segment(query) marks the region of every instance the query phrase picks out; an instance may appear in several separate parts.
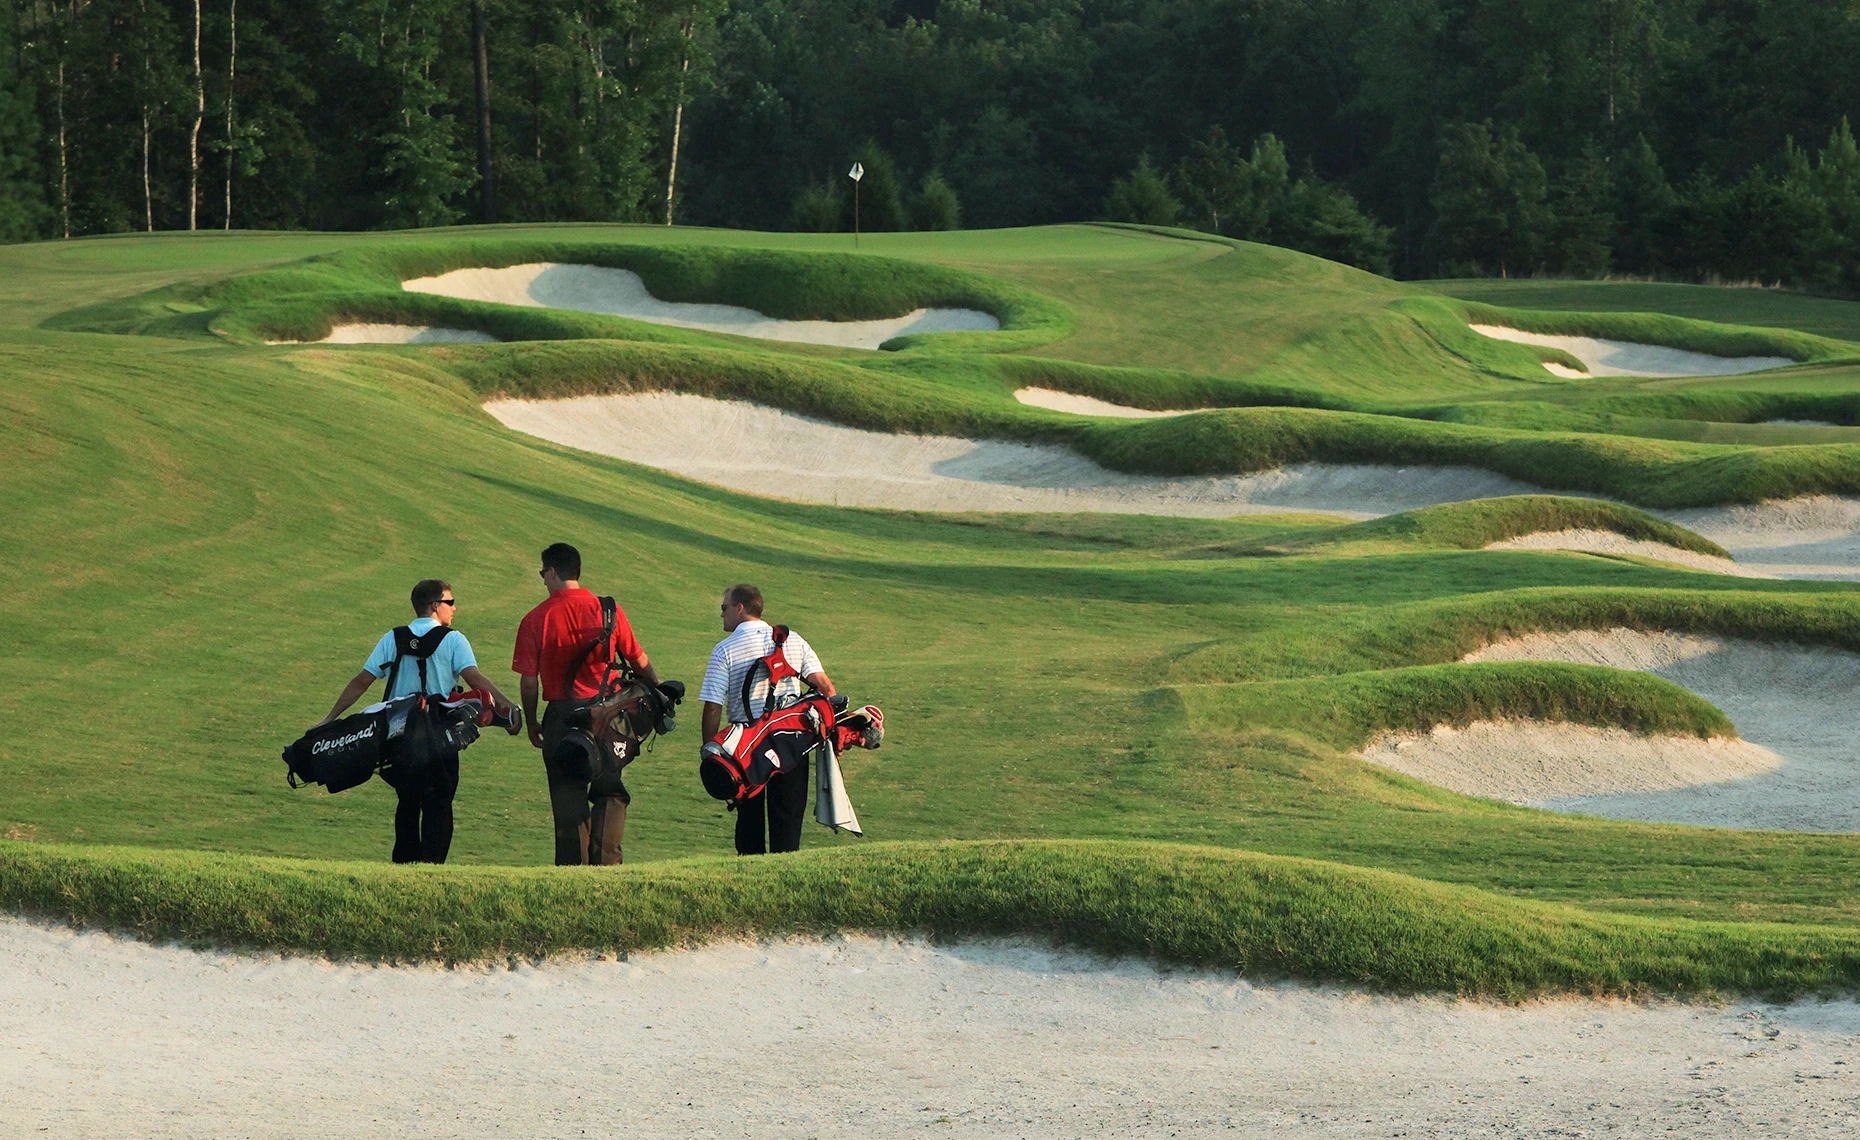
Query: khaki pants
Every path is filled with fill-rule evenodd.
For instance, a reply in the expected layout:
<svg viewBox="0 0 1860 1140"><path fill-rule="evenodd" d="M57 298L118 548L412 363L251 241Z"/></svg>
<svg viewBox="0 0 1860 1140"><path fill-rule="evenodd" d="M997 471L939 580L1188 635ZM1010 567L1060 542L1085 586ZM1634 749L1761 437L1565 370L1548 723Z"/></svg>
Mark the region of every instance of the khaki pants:
<svg viewBox="0 0 1860 1140"><path fill-rule="evenodd" d="M587 701L558 701L547 704L542 722L543 749L554 828L555 865L611 865L623 862L622 842L628 801L625 794L590 797L590 783L559 771L552 758L565 732L569 712L586 705Z"/></svg>

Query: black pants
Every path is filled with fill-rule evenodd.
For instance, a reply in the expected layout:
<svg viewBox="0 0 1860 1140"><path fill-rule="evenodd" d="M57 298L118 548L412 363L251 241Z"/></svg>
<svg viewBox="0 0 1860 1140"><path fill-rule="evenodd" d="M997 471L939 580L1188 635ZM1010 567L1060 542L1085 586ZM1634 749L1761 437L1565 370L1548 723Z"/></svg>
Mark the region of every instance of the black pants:
<svg viewBox="0 0 1860 1140"><path fill-rule="evenodd" d="M807 812L809 787L809 765L806 753L801 753L798 765L792 771L772 776L762 793L738 806L734 845L739 856L798 851L803 827Z"/></svg>
<svg viewBox="0 0 1860 1140"><path fill-rule="evenodd" d="M436 754L419 776L403 781L403 786L397 787L398 802L395 814L395 840L391 857L394 863L442 863L446 861L454 829L453 803L459 780L459 752L446 749Z"/></svg>

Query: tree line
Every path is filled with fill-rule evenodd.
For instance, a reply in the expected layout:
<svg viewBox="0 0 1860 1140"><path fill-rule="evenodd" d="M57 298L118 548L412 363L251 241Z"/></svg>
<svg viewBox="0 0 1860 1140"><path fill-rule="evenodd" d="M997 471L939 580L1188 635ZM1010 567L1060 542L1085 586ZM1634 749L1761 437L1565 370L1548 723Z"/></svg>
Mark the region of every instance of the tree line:
<svg viewBox="0 0 1860 1140"><path fill-rule="evenodd" d="M858 224L869 229L1020 225L1107 218L1177 224L1283 244L1401 276L1612 272L1761 281L1859 291L1860 165L1848 120L1860 111L1860 0L315 0L11 0L0 49L0 236L15 239L154 228L393 228L483 220L616 220L829 230L853 225L849 165L862 163Z"/></svg>

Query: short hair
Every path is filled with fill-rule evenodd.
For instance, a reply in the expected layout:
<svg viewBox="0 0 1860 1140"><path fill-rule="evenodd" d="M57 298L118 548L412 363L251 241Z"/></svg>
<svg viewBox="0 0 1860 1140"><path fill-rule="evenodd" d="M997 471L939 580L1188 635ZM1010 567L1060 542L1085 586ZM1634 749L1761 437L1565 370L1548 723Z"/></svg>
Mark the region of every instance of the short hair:
<svg viewBox="0 0 1860 1140"><path fill-rule="evenodd" d="M579 580L581 573L581 555L573 545L557 542L541 551L541 564L543 569L555 571L560 579L567 581Z"/></svg>
<svg viewBox="0 0 1860 1140"><path fill-rule="evenodd" d="M416 583L411 592L411 603L416 616L424 616L429 608L439 601L445 592L451 590L451 583L436 579L425 579Z"/></svg>
<svg viewBox="0 0 1860 1140"><path fill-rule="evenodd" d="M728 588L725 592L725 600L730 604L741 604L751 617L762 617L764 602L762 592L754 585L743 583Z"/></svg>

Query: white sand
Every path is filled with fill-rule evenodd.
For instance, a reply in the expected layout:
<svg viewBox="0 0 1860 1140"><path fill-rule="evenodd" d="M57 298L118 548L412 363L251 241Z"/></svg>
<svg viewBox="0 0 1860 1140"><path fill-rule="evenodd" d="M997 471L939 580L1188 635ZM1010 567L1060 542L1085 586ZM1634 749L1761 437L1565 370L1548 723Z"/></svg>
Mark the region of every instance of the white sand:
<svg viewBox="0 0 1860 1140"><path fill-rule="evenodd" d="M1742 778L1661 791L1635 791L1638 782L1662 778L1644 755L1623 752L1617 773L1588 791L1546 795L1533 801L1548 807L1613 817L1725 827L1847 832L1860 828L1860 655L1834 649L1672 633L1647 633L1617 629L1532 635L1491 645L1464 658L1468 661L1566 661L1651 672L1695 692L1725 712L1744 739L1781 757L1779 768ZM1482 764L1501 765L1514 755L1520 768L1528 767L1530 748L1497 735L1489 737L1493 746Z"/></svg>
<svg viewBox="0 0 1860 1140"><path fill-rule="evenodd" d="M865 938L713 947L612 961L491 969L385 968L190 952L0 920L0 1116L6 1136L285 1137L870 1137L925 1134L985 1137L1172 1136L1838 1136L1860 1126L1860 1006L1847 1002L1712 1006L1567 999L1508 1006L1240 981L1229 974L1157 970L999 943L940 946Z"/></svg>
<svg viewBox="0 0 1860 1140"><path fill-rule="evenodd" d="M1362 754L1370 762L1460 793L1537 806L1563 799L1604 794L1655 792L1745 778L1775 769L1783 762L1774 752L1746 741L1672 736L1644 736L1627 730L1562 723L1487 721L1456 729L1442 724L1426 734L1389 734L1372 743Z"/></svg>
<svg viewBox="0 0 1860 1140"><path fill-rule="evenodd" d="M1525 492L1526 485L1483 471L1449 468L1407 468L1305 464L1251 476L1159 478L1114 473L1063 447L928 436L901 436L844 427L753 404L672 392L541 401L498 401L484 405L489 413L516 431L747 492L802 501L921 510L1098 511L1210 517L1302 510L1364 518L1446 501Z"/></svg>
<svg viewBox="0 0 1860 1140"><path fill-rule="evenodd" d="M537 401L495 401L485 409L511 429L754 494L807 502L923 510L1098 511L1207 517L1298 510L1362 519L1429 505L1502 495L1559 493L1477 469L1307 463L1244 477L1154 478L1111 472L1065 448L945 437L897 436L845 427L762 406L677 393L654 393ZM1617 535L1588 540L1528 537L1513 543L1644 554L1692 567L1759 576L1860 579L1860 499L1818 496L1753 505L1652 512L1718 542L1734 555L1736 571L1713 559L1667 548L1642 551Z"/></svg>
<svg viewBox="0 0 1860 1140"><path fill-rule="evenodd" d="M1128 418L1159 418L1187 414L1187 411L1158 411L1115 404L1092 397L1037 387L1017 389L1013 395L1017 401L1025 405L1080 415Z"/></svg>
<svg viewBox="0 0 1860 1140"><path fill-rule="evenodd" d="M1663 517L1724 546L1743 567L1787 578L1860 579L1860 499L1834 496L1811 496L1758 504L1653 512Z"/></svg>
<svg viewBox="0 0 1860 1140"><path fill-rule="evenodd" d="M1776 575L1740 565L1732 560L1704 554L1649 540L1632 539L1611 531L1584 529L1570 529L1552 532L1538 532L1490 544L1484 549L1529 550L1558 550L1610 554L1625 554L1654 559L1696 569L1742 577L1774 579Z"/></svg>
<svg viewBox="0 0 1860 1140"><path fill-rule="evenodd" d="M1544 362L1545 369L1564 378L1587 378L1593 376L1694 376L1739 374L1789 366L1797 362L1787 357L1722 357L1661 346L1592 338L1532 333L1500 326L1472 324L1472 330L1487 337L1524 344L1561 349L1586 364L1587 375L1552 362Z"/></svg>
<svg viewBox="0 0 1860 1140"><path fill-rule="evenodd" d="M497 338L478 331L444 327L385 323L341 323L333 326L329 334L315 342L278 341L267 342L273 344L306 343L360 344L486 343L496 342Z"/></svg>
<svg viewBox="0 0 1860 1140"><path fill-rule="evenodd" d="M772 318L753 310L734 306L660 301L650 294L638 274L627 270L581 265L535 263L496 269L467 269L402 282L406 291L518 306L556 308L624 317L653 323L774 340L876 349L885 341L903 335L952 331L997 331L1000 326L995 316L975 310L940 308L915 310L897 318L863 321L795 321Z"/></svg>

